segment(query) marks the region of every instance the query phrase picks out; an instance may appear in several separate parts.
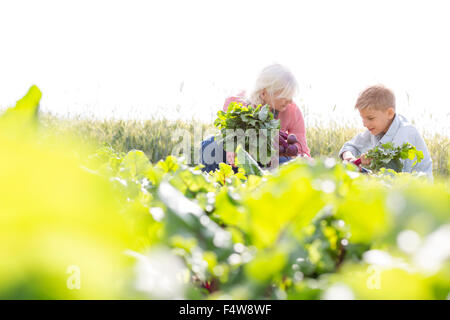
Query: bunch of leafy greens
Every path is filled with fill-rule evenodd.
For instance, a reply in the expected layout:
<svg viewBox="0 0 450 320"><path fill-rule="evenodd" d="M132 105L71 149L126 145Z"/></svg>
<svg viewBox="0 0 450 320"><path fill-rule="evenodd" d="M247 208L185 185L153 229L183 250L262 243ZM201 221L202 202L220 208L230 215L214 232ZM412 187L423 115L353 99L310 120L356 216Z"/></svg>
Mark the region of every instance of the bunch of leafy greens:
<svg viewBox="0 0 450 320"><path fill-rule="evenodd" d="M371 158L371 162L369 166L370 169L376 171L380 170L382 168L392 169L397 172L401 172L403 168L403 164L400 160L407 160L405 159L414 160L416 157L416 161L412 164L415 165L423 159L423 152L418 150L412 145L408 143L405 143L401 146L395 147L391 141L380 146L377 146L367 152L366 157Z"/></svg>
<svg viewBox="0 0 450 320"><path fill-rule="evenodd" d="M243 104L238 102L231 102L226 112L220 111L217 113L218 117L213 124L222 132L215 137L219 144L223 142L224 150L232 152L236 151L238 145L241 144L248 153L255 159L262 164L267 164L273 155L277 152L273 147L273 142L280 129L280 120L274 119L274 115L271 113L268 105L260 105L256 106Z"/></svg>

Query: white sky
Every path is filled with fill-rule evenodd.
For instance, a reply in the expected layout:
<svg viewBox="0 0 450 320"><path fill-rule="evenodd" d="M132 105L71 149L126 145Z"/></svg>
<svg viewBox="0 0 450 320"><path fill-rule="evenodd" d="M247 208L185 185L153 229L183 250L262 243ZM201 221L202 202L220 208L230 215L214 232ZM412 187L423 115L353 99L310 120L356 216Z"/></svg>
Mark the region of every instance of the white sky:
<svg viewBox="0 0 450 320"><path fill-rule="evenodd" d="M450 98L450 11L445 0L441 1L233 1L129 1L44 1L0 0L0 108L10 106L23 95L31 84L37 84L43 92L42 108L63 114L87 113L96 116L137 117L144 119L152 115L180 116L211 121L226 97L240 89L250 89L260 69L266 65L275 62L287 65L297 77L301 90L296 100L305 112L306 118L358 121L353 106L359 92L368 85L380 82L392 88L397 96L399 112L411 119L417 119L424 129L440 128L448 129Z"/></svg>

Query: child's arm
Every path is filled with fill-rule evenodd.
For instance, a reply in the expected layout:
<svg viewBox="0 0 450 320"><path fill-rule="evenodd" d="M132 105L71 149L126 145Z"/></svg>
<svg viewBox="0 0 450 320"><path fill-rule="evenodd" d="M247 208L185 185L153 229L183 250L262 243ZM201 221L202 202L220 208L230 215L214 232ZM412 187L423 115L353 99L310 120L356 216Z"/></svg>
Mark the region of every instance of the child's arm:
<svg viewBox="0 0 450 320"><path fill-rule="evenodd" d="M349 151L345 151L342 155L342 160L344 161L353 162L354 162L358 159ZM360 157L360 162L358 162L362 165L370 165L371 161L371 158L367 158L366 155L366 153L362 153Z"/></svg>
<svg viewBox="0 0 450 320"><path fill-rule="evenodd" d="M351 151L346 151L341 154L341 156L342 160L351 162L356 160L356 158Z"/></svg>
<svg viewBox="0 0 450 320"><path fill-rule="evenodd" d="M339 152L339 157L343 160L352 161L357 159L355 158L360 156L362 152L361 150L367 150L371 142L370 137L370 133L366 131L357 135L352 139L344 143L342 147Z"/></svg>

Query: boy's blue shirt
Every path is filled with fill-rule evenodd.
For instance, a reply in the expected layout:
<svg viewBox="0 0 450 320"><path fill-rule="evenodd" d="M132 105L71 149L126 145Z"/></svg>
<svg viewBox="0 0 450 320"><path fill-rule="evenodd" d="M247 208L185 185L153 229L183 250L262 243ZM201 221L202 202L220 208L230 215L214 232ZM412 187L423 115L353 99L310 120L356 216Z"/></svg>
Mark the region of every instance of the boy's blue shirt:
<svg viewBox="0 0 450 320"><path fill-rule="evenodd" d="M433 178L432 169L432 161L426 145L423 139L415 127L403 116L397 113L386 134L374 136L368 130L355 136L355 137L345 143L339 152L339 156L340 158L345 151L350 151L355 157L359 157L361 154L366 152L374 147L391 141L396 146L401 146L403 143L408 142L417 148L415 149L422 151L424 157L422 161L413 167L412 165L415 160L402 160L403 164L403 172L410 172L414 171L426 173L428 177Z"/></svg>

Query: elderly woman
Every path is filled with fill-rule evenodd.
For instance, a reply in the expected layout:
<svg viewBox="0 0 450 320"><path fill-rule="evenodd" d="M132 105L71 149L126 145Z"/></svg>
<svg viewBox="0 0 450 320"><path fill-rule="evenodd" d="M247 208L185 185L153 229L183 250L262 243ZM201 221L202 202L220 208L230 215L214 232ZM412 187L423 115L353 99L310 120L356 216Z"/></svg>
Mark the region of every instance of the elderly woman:
<svg viewBox="0 0 450 320"><path fill-rule="evenodd" d="M276 64L265 67L258 76L254 89L247 100L244 92L238 95L227 98L222 110L226 111L230 103L235 101L247 104L260 105L269 105L276 120L280 118L281 130L291 134L296 134L298 141L297 146L299 151L299 155L310 157L310 151L307 145L306 138L306 131L303 116L299 108L292 100L298 89L298 84L293 74L285 67L279 64ZM205 166L204 171L215 170L218 166L218 162L226 162L234 167L235 154L232 152L226 152L222 150L223 154L219 155L211 154L216 161L204 161L211 160L211 155L205 155L203 152L207 146L213 143L213 139L209 139L202 142L202 162ZM290 158L280 158L280 163L290 160Z"/></svg>

